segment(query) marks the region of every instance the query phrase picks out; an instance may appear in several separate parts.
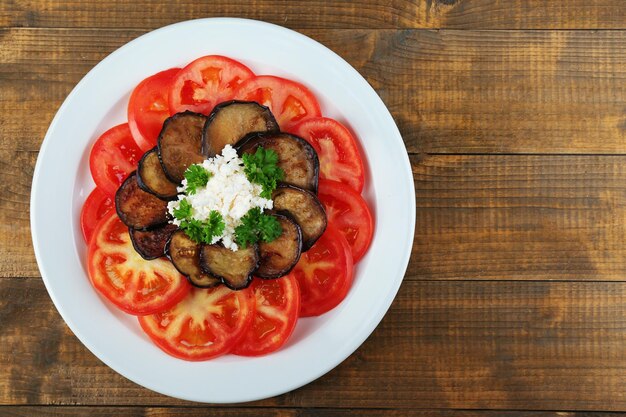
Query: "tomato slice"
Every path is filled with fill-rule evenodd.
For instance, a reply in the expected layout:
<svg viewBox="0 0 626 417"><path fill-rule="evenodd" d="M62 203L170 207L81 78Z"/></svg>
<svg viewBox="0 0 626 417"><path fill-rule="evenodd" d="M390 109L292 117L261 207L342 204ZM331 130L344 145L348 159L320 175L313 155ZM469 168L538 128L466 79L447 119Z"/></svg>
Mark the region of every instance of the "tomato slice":
<svg viewBox="0 0 626 417"><path fill-rule="evenodd" d="M114 196L118 188L130 173L136 169L139 160L143 153L135 142L130 131L128 124L125 123L114 127L103 133L96 141L91 150L89 163L92 176L98 188L110 196Z"/></svg>
<svg viewBox="0 0 626 417"><path fill-rule="evenodd" d="M350 288L353 278L353 262L349 245L341 232L336 229L329 220L326 231L314 245L306 252L302 253L301 258L292 273L298 281L301 295L301 301L300 316L303 317L320 315L330 310L336 306L344 299Z"/></svg>
<svg viewBox="0 0 626 417"><path fill-rule="evenodd" d="M318 154L320 165L320 178L334 180L347 184L358 193L362 191L364 183L364 171L362 159L355 139L348 129L336 120L329 118L322 117L305 120L292 128L295 134L307 140L314 148Z"/></svg>
<svg viewBox="0 0 626 417"><path fill-rule="evenodd" d="M292 133L290 129L299 122L309 118L321 116L321 110L316 98L310 90L300 83L290 80L278 77L265 75L255 77L243 82L235 93L235 98L247 101L255 101L270 108L282 131L286 131Z"/></svg>
<svg viewBox="0 0 626 417"><path fill-rule="evenodd" d="M366 252L371 242L373 234L373 218L365 200L360 195L347 185L336 181L326 180L320 180L319 184L318 197L325 207L329 223L334 224L342 233L350 246L354 262L360 260Z"/></svg>
<svg viewBox="0 0 626 417"><path fill-rule="evenodd" d="M285 344L295 328L300 308L300 293L297 280L293 274L289 274L278 279L263 279L255 278L250 287L256 298L256 311L252 324L242 339L233 349L232 353L244 356L259 356L273 352L279 349Z"/></svg>
<svg viewBox="0 0 626 417"><path fill-rule="evenodd" d="M130 131L137 144L143 151L147 151L155 146L164 121L170 116L168 100L168 94L171 82L180 70L180 68L173 68L157 73L145 79L137 85L130 96L127 114Z"/></svg>
<svg viewBox="0 0 626 417"><path fill-rule="evenodd" d="M143 259L136 251L131 242L127 226L124 225L115 212L111 211L103 217L96 227L89 245L88 256L88 273L93 286L105 297L122 310L130 314L139 315L151 314L168 308L180 301L190 291L190 286L185 277L178 272L169 260L162 258L149 261Z"/></svg>
<svg viewBox="0 0 626 417"><path fill-rule="evenodd" d="M95 188L87 198L82 208L80 219L82 233L86 243L88 244L98 221L105 216L108 212L114 208L114 199L98 188Z"/></svg>
<svg viewBox="0 0 626 417"><path fill-rule="evenodd" d="M232 348L244 335L254 318L255 302L254 293L249 289L234 291L223 286L207 289L193 288L185 298L170 309L151 315L139 317L139 322L142 328L157 345L167 353L175 357L191 361L198 361L210 359L229 352Z"/></svg>
<svg viewBox="0 0 626 417"><path fill-rule="evenodd" d="M254 73L246 66L232 59L217 55L210 55L196 59L183 68L173 79L169 92L169 106L171 114L187 110L208 115L217 103L232 99L234 91L243 81L253 77Z"/></svg>

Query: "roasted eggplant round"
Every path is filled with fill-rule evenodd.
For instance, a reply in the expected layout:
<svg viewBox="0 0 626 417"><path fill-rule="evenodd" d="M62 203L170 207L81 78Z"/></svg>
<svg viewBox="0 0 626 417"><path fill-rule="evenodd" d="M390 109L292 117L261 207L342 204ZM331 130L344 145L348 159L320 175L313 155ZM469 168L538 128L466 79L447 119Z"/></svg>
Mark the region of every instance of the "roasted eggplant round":
<svg viewBox="0 0 626 417"><path fill-rule="evenodd" d="M177 185L169 180L166 176L159 159L158 154L158 149L155 147L145 153L139 162L137 172L137 177L138 185L145 191L153 194L161 199L170 200L177 196Z"/></svg>
<svg viewBox="0 0 626 417"><path fill-rule="evenodd" d="M319 162L317 154L313 147L303 139L299 137L285 133L280 132L278 133L258 133L249 135L241 140L236 146L239 154L248 153L254 153L260 145L265 149L271 149L278 154L278 166L284 170L285 174L283 182L289 184L317 193L319 166Z"/></svg>
<svg viewBox="0 0 626 417"><path fill-rule="evenodd" d="M279 132L278 124L271 112L268 108L255 102L250 102L233 100L219 104L213 110L204 126L202 142L202 153L207 157L212 157L222 152L223 148L228 144L233 145L247 135L252 133L261 132Z"/></svg>
<svg viewBox="0 0 626 417"><path fill-rule="evenodd" d="M253 272L257 269L259 262L259 258L257 245L250 245L246 248L241 248L237 251L233 251L220 244L214 244L212 245L202 245L200 252L200 265L203 271L219 279L229 288L235 290L246 288L252 281Z"/></svg>
<svg viewBox="0 0 626 417"><path fill-rule="evenodd" d="M271 242L259 242L259 254L260 260L259 265L254 275L264 279L274 278L278 278L289 273L297 263L300 258L302 250L302 233L299 225L287 215L274 213L273 216L277 218L282 229L281 235L276 239Z"/></svg>
<svg viewBox="0 0 626 417"><path fill-rule="evenodd" d="M159 135L157 144L159 158L166 177L171 181L178 184L184 179L184 173L190 165L203 162L205 158L202 153L202 131L207 118L201 114L185 111L174 115L170 117L164 122L163 127Z"/></svg>
<svg viewBox="0 0 626 417"><path fill-rule="evenodd" d="M152 230L142 231L129 228L130 237L134 248L144 259L149 260L155 259L165 255L165 247L172 234L179 228L176 225L168 223L157 227Z"/></svg>
<svg viewBox="0 0 626 417"><path fill-rule="evenodd" d="M327 218L325 210L318 198L312 192L290 185L282 184L277 187L272 194L273 206L275 211L288 213L296 222L300 227L302 231L302 252L306 251L316 242L326 229L327 223Z"/></svg>
<svg viewBox="0 0 626 417"><path fill-rule="evenodd" d="M178 271L182 274L186 276L191 284L197 287L204 288L214 287L221 283L220 279L203 272L200 266L200 255L201 245L190 239L184 231L180 230L172 234L166 246L165 250L166 254Z"/></svg>
<svg viewBox="0 0 626 417"><path fill-rule="evenodd" d="M141 189L138 184L136 172L132 172L129 176L118 189L115 196L115 205L117 213L120 218L128 227L139 230L147 230L159 225L166 223L168 219L167 202Z"/></svg>

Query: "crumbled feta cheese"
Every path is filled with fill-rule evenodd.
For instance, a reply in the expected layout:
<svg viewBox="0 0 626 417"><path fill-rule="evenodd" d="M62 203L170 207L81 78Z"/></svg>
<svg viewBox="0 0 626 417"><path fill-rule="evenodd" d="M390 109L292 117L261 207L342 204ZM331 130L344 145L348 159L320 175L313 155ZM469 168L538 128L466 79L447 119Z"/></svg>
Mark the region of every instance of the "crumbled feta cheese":
<svg viewBox="0 0 626 417"><path fill-rule="evenodd" d="M212 243L217 243L220 239L224 246L234 251L238 249L235 239L235 228L241 224L241 219L251 208L258 207L262 210L273 208L273 201L259 196L263 190L261 185L252 183L246 178L242 159L238 157L236 150L230 145L226 145L222 151L222 154L206 160L200 165L212 174L205 187L198 188L196 193L191 195L185 195L187 183L186 179L182 181L182 186L178 188L179 193L177 201L168 202L168 210L173 215L173 211L179 207L181 200L185 199L192 205L192 218L202 221L207 219L211 211L215 210L222 215L225 225L223 235L214 238ZM180 226L180 221L174 217L173 223Z"/></svg>

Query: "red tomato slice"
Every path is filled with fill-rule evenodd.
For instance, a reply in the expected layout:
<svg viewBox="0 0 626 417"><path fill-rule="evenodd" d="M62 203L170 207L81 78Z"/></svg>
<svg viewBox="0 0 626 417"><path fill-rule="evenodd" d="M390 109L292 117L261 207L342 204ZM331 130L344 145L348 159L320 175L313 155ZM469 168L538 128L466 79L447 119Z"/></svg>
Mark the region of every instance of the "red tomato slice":
<svg viewBox="0 0 626 417"><path fill-rule="evenodd" d="M300 316L303 317L320 315L330 310L339 304L345 297L352 283L353 277L353 263L349 245L341 232L334 228L330 220L326 230L314 245L306 252L302 253L301 258L292 273L298 281L301 295L301 303Z"/></svg>
<svg viewBox="0 0 626 417"><path fill-rule="evenodd" d="M153 75L145 79L137 85L130 96L128 108L128 121L130 130L137 144L143 151L147 151L155 146L164 121L170 116L168 100L168 94L171 82L180 70L180 68L172 68Z"/></svg>
<svg viewBox="0 0 626 417"><path fill-rule="evenodd" d="M139 160L143 153L139 148L135 142L130 131L128 124L121 124L110 129L102 134L96 141L91 150L89 163L92 176L98 188L110 196L114 196L118 188L130 173L136 169Z"/></svg>
<svg viewBox="0 0 626 417"><path fill-rule="evenodd" d="M362 159L355 139L348 129L334 119L321 117L306 120L300 123L292 129L295 134L307 140L314 148L318 154L320 165L320 178L338 181L347 184L360 194L364 184L364 171Z"/></svg>
<svg viewBox="0 0 626 417"><path fill-rule="evenodd" d="M253 72L244 65L232 59L216 55L212 55L199 58L191 62L178 73L172 82L169 92L169 106L171 114L187 110L208 115L217 103L232 99L234 91L242 82L254 76Z"/></svg>
<svg viewBox="0 0 626 417"><path fill-rule="evenodd" d="M320 180L319 184L318 197L325 207L329 223L331 223L340 230L345 237L350 246L353 259L355 263L363 257L367 250L371 242L373 234L373 218L365 200L356 192L350 187L345 184L336 181L326 180Z"/></svg>
<svg viewBox="0 0 626 417"><path fill-rule="evenodd" d="M270 108L282 131L286 131L291 132L291 128L299 122L309 118L321 116L321 110L316 98L310 90L303 85L294 81L273 76L257 76L242 83L235 93L235 98L247 101L255 101Z"/></svg>
<svg viewBox="0 0 626 417"><path fill-rule="evenodd" d="M207 289L193 288L187 297L170 309L152 315L139 317L139 322L142 328L157 345L167 353L175 357L191 361L198 361L210 359L229 352L247 331L254 317L255 305L254 293L249 289L234 291L223 286Z"/></svg>
<svg viewBox="0 0 626 417"><path fill-rule="evenodd" d="M180 301L190 291L190 286L185 277L178 272L169 260L162 258L149 261L143 259L136 251L131 242L127 226L122 223L114 211L110 211L97 225L89 245L88 256L88 273L93 286L105 297L122 310L130 314L139 315L151 314L168 308Z"/></svg>
<svg viewBox="0 0 626 417"><path fill-rule="evenodd" d="M80 219L82 232L86 243L88 244L98 221L114 208L114 199L98 188L95 188L87 198L82 208Z"/></svg>
<svg viewBox="0 0 626 417"><path fill-rule="evenodd" d="M255 278L250 287L256 298L256 312L252 324L240 342L233 348L232 353L244 356L260 356L276 351L285 344L295 328L300 308L300 293L297 281L293 273L280 278L268 280Z"/></svg>

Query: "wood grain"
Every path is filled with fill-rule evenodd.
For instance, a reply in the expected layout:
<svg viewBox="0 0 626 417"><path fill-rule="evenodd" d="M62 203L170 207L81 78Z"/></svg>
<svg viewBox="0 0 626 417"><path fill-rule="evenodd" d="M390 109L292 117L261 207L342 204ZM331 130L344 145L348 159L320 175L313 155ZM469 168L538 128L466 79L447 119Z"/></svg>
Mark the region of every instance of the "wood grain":
<svg viewBox="0 0 626 417"><path fill-rule="evenodd" d="M75 0L62 2L51 0L8 0L0 3L0 27L16 26L21 27L141 28L152 29L179 21L204 17L240 17L263 20L293 28L436 28L491 29L561 29L602 28L622 29L626 27L626 7L621 1L601 0L429 0L421 1L399 0L386 1L380 0L370 1L364 0L308 1L304 9L302 3L276 0L263 1L221 0L207 2L199 0L155 1L142 0L130 2L121 1L105 2L90 1L84 2Z"/></svg>
<svg viewBox="0 0 626 417"><path fill-rule="evenodd" d="M348 60L373 86L389 108L400 128L409 152L446 153L626 153L626 32L616 31L588 32L566 31L422 31L308 30L303 32L322 42ZM8 29L0 32L0 87L4 93L0 100L0 122L4 126L6 142L11 137L12 148L37 150L49 123L59 105L72 88L88 70L110 52L144 32L127 30ZM31 112L37 112L38 118L29 117ZM8 144L0 143L0 148L7 148Z"/></svg>
<svg viewBox="0 0 626 417"><path fill-rule="evenodd" d="M427 410L353 409L287 408L243 408L235 407L227 409L202 407L184 408L149 407L83 407L79 406L67 407L0 406L0 414L6 417L30 417L44 414L48 417L71 417L75 416L106 417L114 416L119 417L205 417L209 415L213 417L256 417L260 415L268 417L351 417L355 415L366 417L619 417L624 415L619 413L590 412L518 411Z"/></svg>
<svg viewBox="0 0 626 417"><path fill-rule="evenodd" d="M249 407L339 408L454 409L617 410L626 408L626 380L622 377L626 367L626 283L490 282L407 282L403 285L387 316L365 344L335 370L303 388L278 397L245 405ZM193 405L145 390L118 375L91 355L68 330L54 309L41 281L34 279L0 279L0 404L17 404L175 406Z"/></svg>

